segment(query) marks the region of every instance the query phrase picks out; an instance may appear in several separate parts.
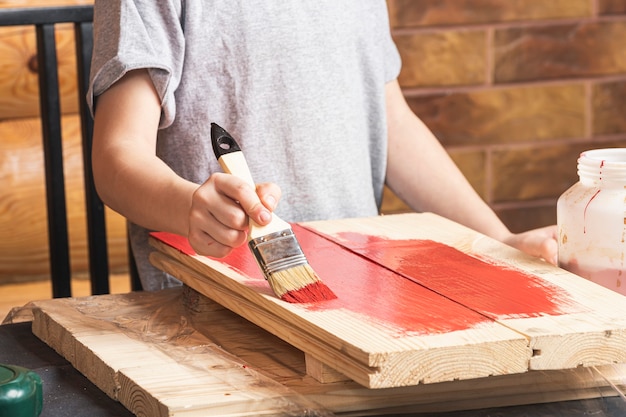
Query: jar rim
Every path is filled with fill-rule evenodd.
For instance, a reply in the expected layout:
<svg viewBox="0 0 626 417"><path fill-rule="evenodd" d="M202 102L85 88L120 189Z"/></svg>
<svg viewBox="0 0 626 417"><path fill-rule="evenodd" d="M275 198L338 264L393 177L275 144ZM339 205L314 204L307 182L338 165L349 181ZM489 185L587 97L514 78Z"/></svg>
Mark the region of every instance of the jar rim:
<svg viewBox="0 0 626 417"><path fill-rule="evenodd" d="M593 149L582 152L580 155L581 158L614 163L621 163L626 164L626 148L604 148L602 149Z"/></svg>

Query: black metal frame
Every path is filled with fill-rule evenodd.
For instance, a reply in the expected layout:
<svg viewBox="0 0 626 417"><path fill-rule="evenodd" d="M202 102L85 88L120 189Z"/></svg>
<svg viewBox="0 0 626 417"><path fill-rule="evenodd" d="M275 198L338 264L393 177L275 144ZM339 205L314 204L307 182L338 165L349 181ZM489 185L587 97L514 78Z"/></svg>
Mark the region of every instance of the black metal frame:
<svg viewBox="0 0 626 417"><path fill-rule="evenodd" d="M39 90L45 169L50 262L53 298L71 296L69 242L67 223L61 131L61 117L56 46L54 31L55 25L61 23L73 23L75 34L80 118L81 122L83 159L91 292L95 295L109 293L109 269L104 206L95 189L91 161L93 121L86 102L93 43L93 5L81 6L43 7L12 9L0 9L0 26L34 26L36 31ZM128 245L129 267L132 290L140 290L141 286L131 249Z"/></svg>

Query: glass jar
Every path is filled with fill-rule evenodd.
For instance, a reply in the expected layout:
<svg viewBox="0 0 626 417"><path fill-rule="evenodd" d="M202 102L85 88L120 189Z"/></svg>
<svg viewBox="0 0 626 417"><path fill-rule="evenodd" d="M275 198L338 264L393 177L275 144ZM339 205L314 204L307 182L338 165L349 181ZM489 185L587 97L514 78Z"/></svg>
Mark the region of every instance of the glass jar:
<svg viewBox="0 0 626 417"><path fill-rule="evenodd" d="M626 295L625 255L626 251L626 148L591 149L580 154L577 165L579 181L561 195L557 202L558 258L559 266L569 271L622 294Z"/></svg>

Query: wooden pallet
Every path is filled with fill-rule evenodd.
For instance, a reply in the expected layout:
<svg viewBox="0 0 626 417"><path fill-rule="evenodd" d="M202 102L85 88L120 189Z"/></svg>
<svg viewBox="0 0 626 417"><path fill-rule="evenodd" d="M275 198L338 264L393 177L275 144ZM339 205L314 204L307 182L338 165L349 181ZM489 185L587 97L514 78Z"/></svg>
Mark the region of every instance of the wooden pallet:
<svg viewBox="0 0 626 417"><path fill-rule="evenodd" d="M552 371L537 371L471 380L382 389L368 389L352 381L321 383L307 375L303 352L192 290L178 288L170 290L49 300L33 303L33 332L63 356L96 385L139 417L191 416L310 415L324 416L339 412L343 415L378 415L401 412L427 412L460 410L600 397L617 394L611 384L622 385L626 382L626 366L620 365Z"/></svg>
<svg viewBox="0 0 626 417"><path fill-rule="evenodd" d="M337 293L339 299L311 305L290 304L275 298L246 247L223 259L213 259L196 255L183 238L167 234L154 234L150 241L157 250L151 258L155 265L181 279L184 283L307 354L309 373L323 381L340 379L344 376L368 388L387 388L526 373L531 370L557 370L626 362L626 299L621 295L606 289L433 214L405 214L371 218L313 222L293 226L310 263L326 284Z"/></svg>

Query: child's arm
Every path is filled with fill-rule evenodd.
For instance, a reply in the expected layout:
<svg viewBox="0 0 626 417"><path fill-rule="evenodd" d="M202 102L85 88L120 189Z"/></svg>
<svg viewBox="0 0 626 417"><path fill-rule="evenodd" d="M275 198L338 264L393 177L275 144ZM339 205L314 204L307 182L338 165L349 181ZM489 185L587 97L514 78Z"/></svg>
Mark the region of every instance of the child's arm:
<svg viewBox="0 0 626 417"><path fill-rule="evenodd" d="M534 230L520 234L512 234L493 211L475 191L438 141L430 131L410 109L403 96L397 81L389 82L386 89L389 144L387 174L387 185L404 201L416 211L427 211L436 213L517 248L535 256L541 257L555 264L557 246L555 238L556 231L554 226Z"/></svg>
<svg viewBox="0 0 626 417"><path fill-rule="evenodd" d="M191 244L198 253L215 256L224 256L233 248L245 242L248 223L247 215L253 216L258 223L267 224L269 216L268 206L271 210L280 197L280 190L274 184L265 184L258 187L258 193L234 176L220 173L214 174L201 186L179 177L155 154L158 124L161 113L161 105L158 95L146 70L137 70L129 72L98 98L95 114L93 149L93 162L94 176L98 193L106 204L133 222L149 229L172 232L189 237ZM261 203L260 196L266 204Z"/></svg>

